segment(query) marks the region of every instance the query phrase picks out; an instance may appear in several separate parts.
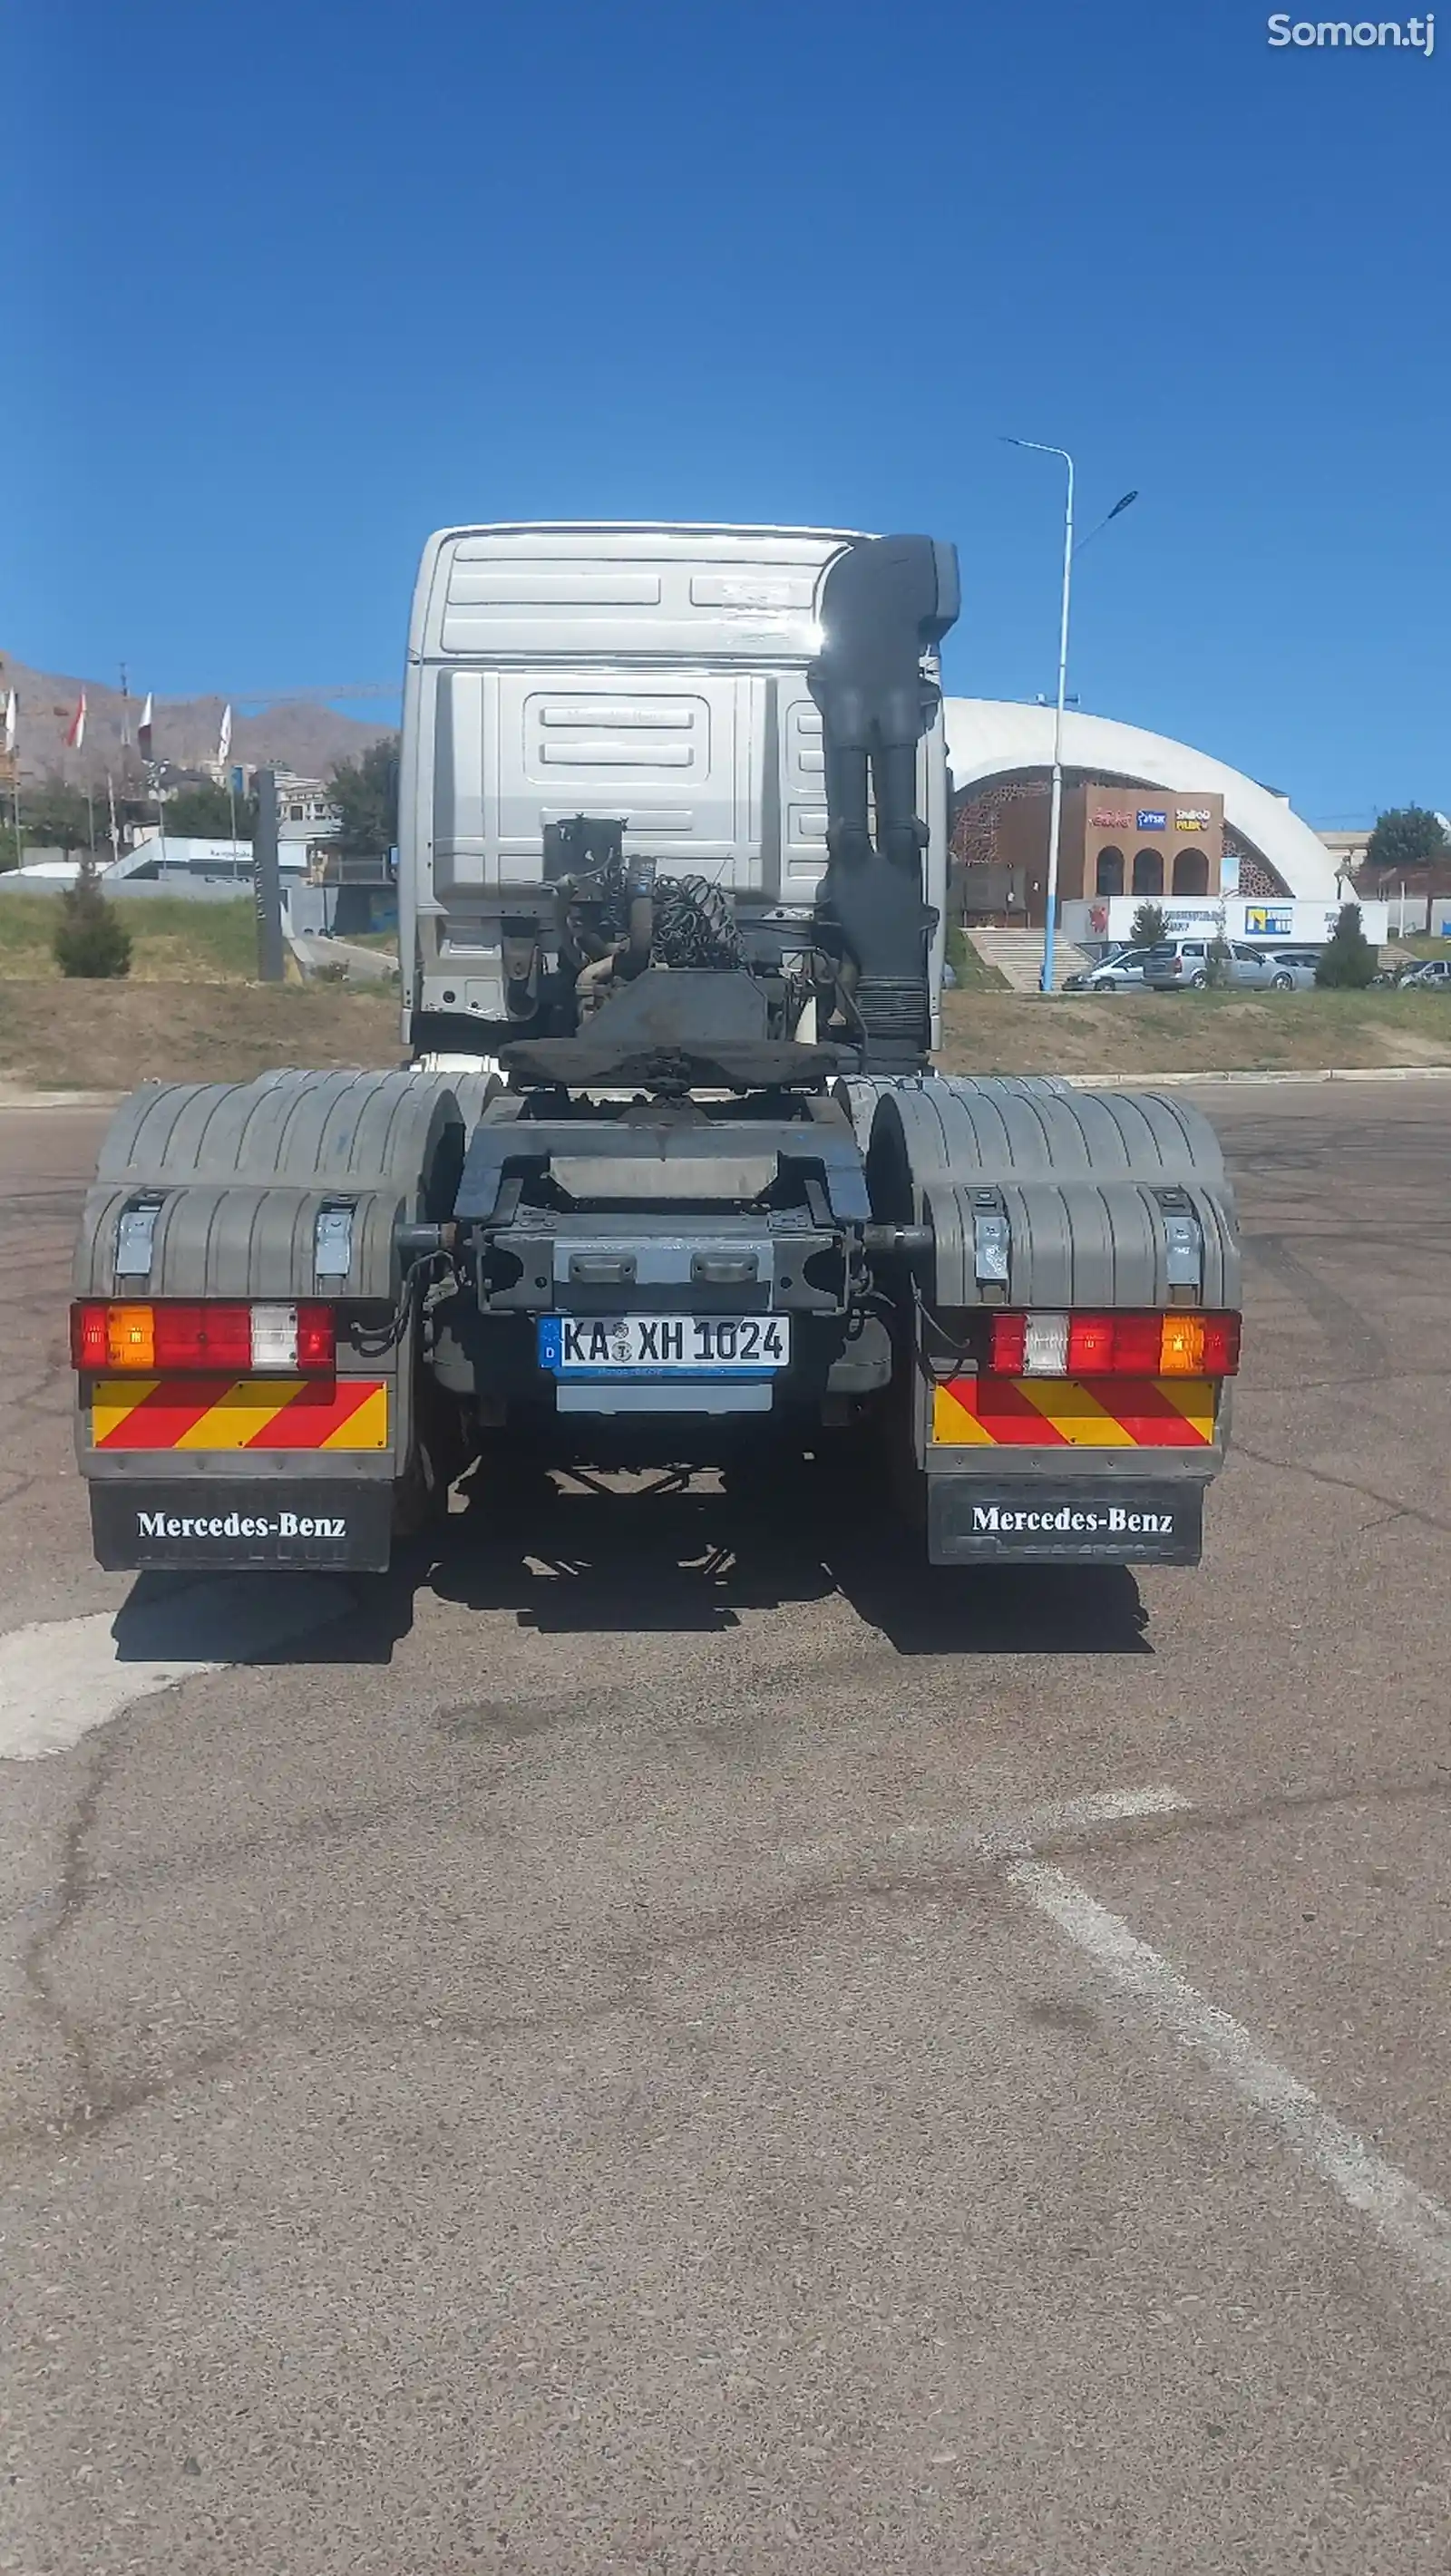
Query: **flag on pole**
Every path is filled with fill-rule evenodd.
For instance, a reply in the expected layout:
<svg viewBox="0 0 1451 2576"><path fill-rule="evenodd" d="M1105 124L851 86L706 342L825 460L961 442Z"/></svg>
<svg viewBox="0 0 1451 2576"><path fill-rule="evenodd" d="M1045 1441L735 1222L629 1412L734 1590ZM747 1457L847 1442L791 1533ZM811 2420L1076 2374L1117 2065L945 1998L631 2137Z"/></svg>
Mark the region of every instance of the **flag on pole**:
<svg viewBox="0 0 1451 2576"><path fill-rule="evenodd" d="M4 746L7 757L14 755L18 728L18 700L16 691L12 687L6 698L4 720Z"/></svg>
<svg viewBox="0 0 1451 2576"><path fill-rule="evenodd" d="M228 761L232 734L232 708L230 703L225 706L221 720L217 757L218 767L224 767Z"/></svg>
<svg viewBox="0 0 1451 2576"><path fill-rule="evenodd" d="M139 752L143 760L149 761L152 757L153 709L153 695L148 691L139 724L137 739Z"/></svg>
<svg viewBox="0 0 1451 2576"><path fill-rule="evenodd" d="M82 690L65 737L65 748L79 750L83 748L84 743L87 709L86 691Z"/></svg>

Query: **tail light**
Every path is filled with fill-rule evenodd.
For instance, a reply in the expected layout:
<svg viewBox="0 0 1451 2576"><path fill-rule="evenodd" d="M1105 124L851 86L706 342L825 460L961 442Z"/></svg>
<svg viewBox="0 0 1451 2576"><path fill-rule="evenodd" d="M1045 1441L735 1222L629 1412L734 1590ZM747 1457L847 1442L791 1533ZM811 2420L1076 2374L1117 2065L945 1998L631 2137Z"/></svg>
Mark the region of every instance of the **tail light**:
<svg viewBox="0 0 1451 2576"><path fill-rule="evenodd" d="M1166 1376L1224 1377L1236 1374L1239 1359L1241 1319L1237 1312L1176 1309L1165 1312L1045 1313L992 1312L986 1367L990 1373L1015 1376L1036 1375L1161 1377Z"/></svg>
<svg viewBox="0 0 1451 2576"><path fill-rule="evenodd" d="M331 1373L335 1365L335 1314L329 1305L170 1301L152 1304L79 1302L70 1309L72 1366L85 1375L106 1371L173 1372L264 1372Z"/></svg>

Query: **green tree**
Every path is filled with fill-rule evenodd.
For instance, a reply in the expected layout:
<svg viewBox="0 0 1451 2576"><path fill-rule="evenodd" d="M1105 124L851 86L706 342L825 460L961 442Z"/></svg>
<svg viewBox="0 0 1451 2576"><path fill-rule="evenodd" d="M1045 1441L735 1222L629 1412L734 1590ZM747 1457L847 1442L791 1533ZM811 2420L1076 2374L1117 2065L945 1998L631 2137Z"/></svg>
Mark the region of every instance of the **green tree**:
<svg viewBox="0 0 1451 2576"><path fill-rule="evenodd" d="M346 856L382 856L396 843L398 835L398 738L391 737L366 749L359 760L335 763L331 775L330 794L343 819L334 845Z"/></svg>
<svg viewBox="0 0 1451 2576"><path fill-rule="evenodd" d="M227 788L209 780L176 788L163 807L167 837L211 839L229 839L232 831L232 801ZM255 799L238 795L235 806L237 838L251 840L255 823Z"/></svg>
<svg viewBox="0 0 1451 2576"><path fill-rule="evenodd" d="M64 977L93 979L124 977L129 971L132 941L114 906L103 896L92 859L87 853L75 883L63 894L61 917L54 936L53 953Z"/></svg>
<svg viewBox="0 0 1451 2576"><path fill-rule="evenodd" d="M90 848L90 814L84 793L53 774L36 787L21 790L22 822L26 840L33 845L59 847L67 857L72 851Z"/></svg>
<svg viewBox="0 0 1451 2576"><path fill-rule="evenodd" d="M1147 948L1161 943L1167 938L1167 917L1162 907L1154 901L1147 900L1139 904L1132 919L1129 936L1131 945L1137 948Z"/></svg>
<svg viewBox="0 0 1451 2576"><path fill-rule="evenodd" d="M1206 949L1205 972L1206 985L1212 989L1222 989L1233 983L1234 967L1233 949L1220 929L1213 938Z"/></svg>
<svg viewBox="0 0 1451 2576"><path fill-rule="evenodd" d="M1364 936L1359 904L1348 902L1340 908L1332 935L1316 964L1315 977L1317 987L1364 988L1370 984L1376 971L1376 953Z"/></svg>
<svg viewBox="0 0 1451 2576"><path fill-rule="evenodd" d="M1403 873L1439 856L1446 856L1451 849L1442 826L1434 811L1414 806L1379 813L1366 850L1366 866L1393 874Z"/></svg>

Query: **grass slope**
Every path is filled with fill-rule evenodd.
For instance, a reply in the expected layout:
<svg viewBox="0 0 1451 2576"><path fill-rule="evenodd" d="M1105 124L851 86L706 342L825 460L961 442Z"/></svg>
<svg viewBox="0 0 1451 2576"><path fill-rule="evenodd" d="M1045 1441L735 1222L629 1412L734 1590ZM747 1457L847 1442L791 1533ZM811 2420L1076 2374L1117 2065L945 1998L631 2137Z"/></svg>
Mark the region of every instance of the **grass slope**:
<svg viewBox="0 0 1451 2576"><path fill-rule="evenodd" d="M1329 991L1271 995L1197 993L1064 997L1048 1002L1032 996L963 992L945 995L942 1064L945 1071L1140 1076L1173 1072L1451 1065L1451 996L1380 989L1363 993Z"/></svg>
<svg viewBox="0 0 1451 2576"><path fill-rule="evenodd" d="M243 1081L274 1067L386 1067L403 1061L397 996L332 987L247 986L216 981L65 983L65 1008L59 1008L56 984L0 978L0 1078L44 1088L126 1091L147 1080Z"/></svg>
<svg viewBox="0 0 1451 2576"><path fill-rule="evenodd" d="M257 973L256 913L250 897L210 903L179 897L120 900L114 906L132 941L131 981L246 982ZM62 980L51 945L62 912L60 894L0 892L0 979Z"/></svg>

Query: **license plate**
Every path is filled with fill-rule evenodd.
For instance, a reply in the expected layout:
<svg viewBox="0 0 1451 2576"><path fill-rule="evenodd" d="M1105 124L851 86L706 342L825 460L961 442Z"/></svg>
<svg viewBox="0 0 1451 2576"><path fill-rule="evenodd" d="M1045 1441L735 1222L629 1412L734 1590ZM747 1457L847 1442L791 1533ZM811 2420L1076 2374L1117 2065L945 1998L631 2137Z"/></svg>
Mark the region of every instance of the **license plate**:
<svg viewBox="0 0 1451 2576"><path fill-rule="evenodd" d="M790 1357L790 1319L769 1314L746 1317L651 1315L604 1317L551 1316L539 1319L538 1354L540 1367L560 1379L719 1377L765 1377L787 1365Z"/></svg>

